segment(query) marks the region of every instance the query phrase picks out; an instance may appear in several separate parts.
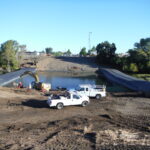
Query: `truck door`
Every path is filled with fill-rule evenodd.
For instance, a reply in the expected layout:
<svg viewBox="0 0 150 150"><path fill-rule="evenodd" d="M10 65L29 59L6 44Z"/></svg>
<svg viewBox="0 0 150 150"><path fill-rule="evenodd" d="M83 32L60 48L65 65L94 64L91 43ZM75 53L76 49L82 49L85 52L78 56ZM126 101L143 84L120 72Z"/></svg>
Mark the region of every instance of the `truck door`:
<svg viewBox="0 0 150 150"><path fill-rule="evenodd" d="M66 106L67 105L72 105L72 98L73 100L72 95L73 94L69 94L64 102Z"/></svg>
<svg viewBox="0 0 150 150"><path fill-rule="evenodd" d="M83 94L85 94L85 88L80 88L79 93L80 91L81 96Z"/></svg>
<svg viewBox="0 0 150 150"><path fill-rule="evenodd" d="M85 94L86 96L90 96L89 89L90 88L85 88Z"/></svg>
<svg viewBox="0 0 150 150"><path fill-rule="evenodd" d="M81 99L79 95L73 94L72 105L80 105L81 103Z"/></svg>

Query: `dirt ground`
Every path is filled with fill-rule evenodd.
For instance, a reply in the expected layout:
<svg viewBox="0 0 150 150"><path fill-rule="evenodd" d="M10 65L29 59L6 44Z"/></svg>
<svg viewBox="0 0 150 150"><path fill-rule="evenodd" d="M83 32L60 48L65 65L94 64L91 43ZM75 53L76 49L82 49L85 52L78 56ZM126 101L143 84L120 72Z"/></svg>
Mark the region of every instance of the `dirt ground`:
<svg viewBox="0 0 150 150"><path fill-rule="evenodd" d="M48 56L44 56L40 58L37 64L36 69L39 71L54 71L71 72L94 72L98 70L99 66L96 64L94 56L93 58L91 57L56 57Z"/></svg>
<svg viewBox="0 0 150 150"><path fill-rule="evenodd" d="M140 94L136 93L108 93L107 97L100 100L91 99L91 103L87 107L75 106L65 107L61 110L54 109L47 106L46 101L48 97L41 93L34 90L21 89L9 88L2 88L1 86L0 91L0 149L19 150L59 150L63 149L72 150L84 150L97 149L108 150L115 149L119 150L126 149L138 150L143 149L150 149L150 98L143 98Z"/></svg>

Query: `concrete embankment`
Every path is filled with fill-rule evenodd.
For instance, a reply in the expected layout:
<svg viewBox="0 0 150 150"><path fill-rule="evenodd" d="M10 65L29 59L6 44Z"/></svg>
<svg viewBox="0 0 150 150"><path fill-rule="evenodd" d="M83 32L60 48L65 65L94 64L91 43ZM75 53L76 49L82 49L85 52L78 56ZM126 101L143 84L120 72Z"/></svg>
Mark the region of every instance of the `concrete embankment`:
<svg viewBox="0 0 150 150"><path fill-rule="evenodd" d="M146 96L150 96L150 82L144 80L138 79L136 78L123 73L115 69L111 69L101 68L100 70L103 75L110 81L124 86L132 90L140 92L143 92Z"/></svg>
<svg viewBox="0 0 150 150"><path fill-rule="evenodd" d="M20 74L21 75L26 71L30 71L34 72L36 70L33 68L23 68L17 71L8 73L1 75L0 76L0 86L4 86L20 78Z"/></svg>

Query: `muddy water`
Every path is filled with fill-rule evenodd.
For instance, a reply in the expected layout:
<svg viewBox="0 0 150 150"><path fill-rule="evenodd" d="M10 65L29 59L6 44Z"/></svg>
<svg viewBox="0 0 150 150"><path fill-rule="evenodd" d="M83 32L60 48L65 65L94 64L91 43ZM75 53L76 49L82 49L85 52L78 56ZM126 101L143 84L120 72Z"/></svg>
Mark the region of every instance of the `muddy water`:
<svg viewBox="0 0 150 150"><path fill-rule="evenodd" d="M77 73L59 72L37 72L41 82L50 83L53 89L56 89L58 86L66 88L74 88L78 86L80 84L93 84L106 85L107 87L107 91L112 92L121 91L129 91L129 90L121 86L114 84L111 83L107 81L107 80L95 73ZM19 79L15 81L17 83L21 81L25 87L28 87L31 82L34 81L34 78L30 76L24 76L24 77ZM6 86L13 86L13 83L10 84Z"/></svg>

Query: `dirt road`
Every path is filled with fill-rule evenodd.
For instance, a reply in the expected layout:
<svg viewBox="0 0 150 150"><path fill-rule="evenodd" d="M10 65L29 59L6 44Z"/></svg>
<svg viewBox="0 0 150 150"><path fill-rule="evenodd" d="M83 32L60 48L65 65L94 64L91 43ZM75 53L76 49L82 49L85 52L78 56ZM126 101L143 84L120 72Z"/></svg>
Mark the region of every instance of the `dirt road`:
<svg viewBox="0 0 150 150"><path fill-rule="evenodd" d="M62 110L58 110L48 107L46 103L47 97L43 94L33 90L8 88L0 88L0 149L19 149L38 149L42 150L55 149L77 149L75 150L84 149L121 149L150 149L150 99L141 97L136 94L138 93L127 93L125 96L123 92L119 94L118 93L110 94L107 97L100 100L91 99L91 103L87 107L83 107L77 106L66 107Z"/></svg>

